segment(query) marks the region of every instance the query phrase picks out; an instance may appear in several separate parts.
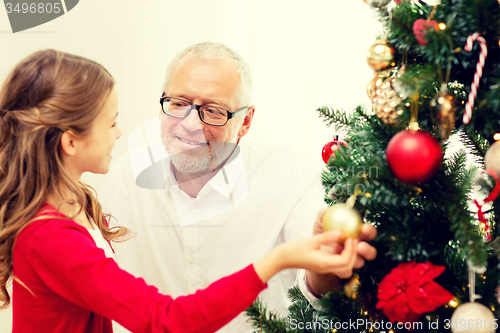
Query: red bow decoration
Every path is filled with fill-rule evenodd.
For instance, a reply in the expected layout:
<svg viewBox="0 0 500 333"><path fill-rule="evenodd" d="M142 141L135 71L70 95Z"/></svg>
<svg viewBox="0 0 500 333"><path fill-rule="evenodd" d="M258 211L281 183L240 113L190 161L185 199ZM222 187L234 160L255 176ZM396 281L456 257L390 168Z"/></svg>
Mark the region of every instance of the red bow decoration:
<svg viewBox="0 0 500 333"><path fill-rule="evenodd" d="M429 262L423 263L410 262L401 263L383 278L378 287L378 301L376 308L382 311L388 317L391 322L413 322L417 321L421 314L433 311L453 299L454 295L432 280L441 275L445 268L444 266L436 266Z"/></svg>
<svg viewBox="0 0 500 333"><path fill-rule="evenodd" d="M498 196L500 192L500 180L496 172L490 169L486 169L485 172L494 178L495 182L495 186L494 188L484 201L483 204L479 204L479 203L475 198L474 202L478 210L478 219L483 227L486 235L486 239L490 242L492 239L490 231L490 227L489 222L486 218L484 213L482 209L483 205L491 201L495 200Z"/></svg>
<svg viewBox="0 0 500 333"><path fill-rule="evenodd" d="M493 240L492 239L490 231L490 226L488 220L487 220L483 211L482 208L483 205L480 205L477 200L474 200L474 202L476 206L478 209L478 219L483 227L486 235L486 239L489 241Z"/></svg>

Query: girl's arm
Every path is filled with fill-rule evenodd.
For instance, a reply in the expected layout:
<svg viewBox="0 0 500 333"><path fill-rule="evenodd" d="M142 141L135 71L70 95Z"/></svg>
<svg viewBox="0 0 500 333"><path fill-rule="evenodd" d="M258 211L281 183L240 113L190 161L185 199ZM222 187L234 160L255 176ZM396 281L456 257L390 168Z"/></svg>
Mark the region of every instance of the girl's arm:
<svg viewBox="0 0 500 333"><path fill-rule="evenodd" d="M311 269L321 272L334 272L339 269L352 268L355 257L354 246L356 241L351 240L347 241L343 252L337 256L320 249L321 245L333 242L340 237L340 232L332 232L280 245L262 259L238 272L214 282L204 290L199 290L194 294L173 299L169 296L160 294L155 287L147 285L143 279L137 278L119 268L114 260L105 257L103 250L96 247L94 241L85 229L72 221L58 220L46 220L33 222L21 232L15 246L14 261L34 270L37 279L41 279L53 292L79 306L116 321L133 332L213 332L224 325L246 308L253 302L268 280L281 269L293 267ZM29 279L17 276L30 288Z"/></svg>
<svg viewBox="0 0 500 333"><path fill-rule="evenodd" d="M356 247L358 240L349 238L345 241L343 251L337 255L333 255L330 251L321 249L322 245L336 243L341 237L341 230L335 230L310 237L281 244L272 250L270 253L260 260L254 263L254 268L261 280L265 283L273 276L280 271L287 268L301 268L323 274L328 273L334 274L348 271L352 272L356 259Z"/></svg>

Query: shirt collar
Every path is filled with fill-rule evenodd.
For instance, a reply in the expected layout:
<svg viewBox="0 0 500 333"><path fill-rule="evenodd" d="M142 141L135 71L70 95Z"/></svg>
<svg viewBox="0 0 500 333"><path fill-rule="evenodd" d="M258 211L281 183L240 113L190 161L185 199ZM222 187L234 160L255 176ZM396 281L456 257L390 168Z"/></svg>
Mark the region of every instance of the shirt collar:
<svg viewBox="0 0 500 333"><path fill-rule="evenodd" d="M237 181L244 169L243 159L240 146L237 145L230 158L211 180L208 183L218 192L226 197L230 197L230 192L232 192Z"/></svg>
<svg viewBox="0 0 500 333"><path fill-rule="evenodd" d="M198 197L202 196L210 192L211 188L222 195L228 198L230 197L230 192L233 191L238 179L244 170L244 161L239 143L234 150L231 156L221 169L211 178L199 192ZM181 191L178 183L175 177L172 164L168 158L169 166L167 173L168 183L170 187L174 187Z"/></svg>

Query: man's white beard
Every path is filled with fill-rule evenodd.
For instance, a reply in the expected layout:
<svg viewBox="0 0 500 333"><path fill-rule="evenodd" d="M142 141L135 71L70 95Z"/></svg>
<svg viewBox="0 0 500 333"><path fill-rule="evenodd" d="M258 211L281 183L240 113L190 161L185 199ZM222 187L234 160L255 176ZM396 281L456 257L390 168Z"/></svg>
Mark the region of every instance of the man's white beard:
<svg viewBox="0 0 500 333"><path fill-rule="evenodd" d="M181 152L175 152L172 146L172 142L177 139L171 136L165 135L162 132L162 142L173 164L177 170L188 173L199 173L206 174L214 171L220 168L223 163L227 160L237 144L229 142L216 142L212 141L208 145L195 148L201 157Z"/></svg>

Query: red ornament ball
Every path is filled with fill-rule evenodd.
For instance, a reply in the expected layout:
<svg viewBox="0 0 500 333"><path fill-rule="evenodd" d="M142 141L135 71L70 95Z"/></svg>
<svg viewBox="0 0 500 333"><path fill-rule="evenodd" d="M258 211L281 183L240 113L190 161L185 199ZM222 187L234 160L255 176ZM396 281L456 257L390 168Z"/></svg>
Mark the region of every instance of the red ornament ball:
<svg viewBox="0 0 500 333"><path fill-rule="evenodd" d="M396 134L390 141L386 149L386 157L389 167L393 173L399 180L409 183L414 183L425 182L434 176L439 170L441 166L443 157L441 146L434 136L425 131L404 130Z"/></svg>
<svg viewBox="0 0 500 333"><path fill-rule="evenodd" d="M413 28L414 34L418 43L421 45L426 45L430 43L427 39L427 35L429 29L433 28L434 30L438 30L439 28L437 21L431 20L419 19L414 22Z"/></svg>
<svg viewBox="0 0 500 333"><path fill-rule="evenodd" d="M332 155L336 156L334 151L338 151L340 149L340 145L348 146L347 145L347 143L337 138L332 141L328 143L323 147L322 154L322 158L325 163L328 163L329 160Z"/></svg>

